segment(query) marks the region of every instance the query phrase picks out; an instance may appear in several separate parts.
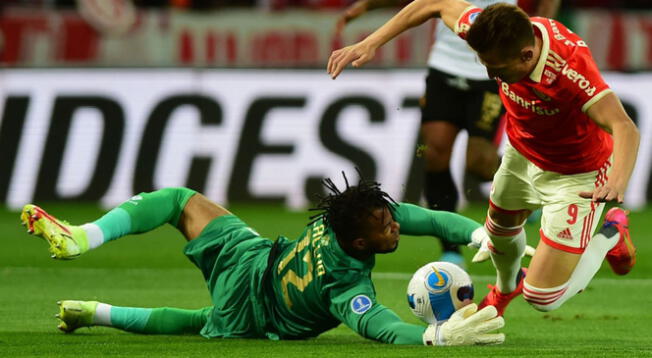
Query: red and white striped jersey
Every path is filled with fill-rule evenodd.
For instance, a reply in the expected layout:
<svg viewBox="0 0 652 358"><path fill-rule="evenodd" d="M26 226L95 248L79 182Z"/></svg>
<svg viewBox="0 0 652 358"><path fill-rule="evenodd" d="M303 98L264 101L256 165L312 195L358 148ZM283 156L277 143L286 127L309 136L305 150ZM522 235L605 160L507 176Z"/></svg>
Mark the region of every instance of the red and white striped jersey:
<svg viewBox="0 0 652 358"><path fill-rule="evenodd" d="M542 47L540 56L536 66L529 76L516 83L509 84L497 79L500 95L506 110L506 132L513 147L529 160L544 170L552 171L564 174L575 174L599 169L612 152L613 143L612 136L600 128L586 113L589 107L611 91L603 79L585 42L577 35L555 20L533 16L531 20L536 35L542 39ZM463 39L474 20L483 9L470 7L459 17L454 31Z"/></svg>

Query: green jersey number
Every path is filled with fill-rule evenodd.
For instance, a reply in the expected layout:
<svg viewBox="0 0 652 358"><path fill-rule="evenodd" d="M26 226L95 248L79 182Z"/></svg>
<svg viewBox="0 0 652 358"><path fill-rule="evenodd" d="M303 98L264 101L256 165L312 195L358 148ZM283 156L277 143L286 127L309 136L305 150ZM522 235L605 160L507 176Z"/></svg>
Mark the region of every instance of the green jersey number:
<svg viewBox="0 0 652 358"><path fill-rule="evenodd" d="M296 256L302 257L302 261L306 263L307 267L304 276L299 276L293 269L288 269L282 277L281 281L281 285L285 302L288 308L292 308L293 303L290 298L288 288L289 284L294 285L301 293L313 281L313 269L312 254L310 250L305 250L309 245L312 238L316 237L320 238L324 231L324 225L320 225L312 229L308 230L304 238L299 241L294 249L279 263L277 271L279 275Z"/></svg>

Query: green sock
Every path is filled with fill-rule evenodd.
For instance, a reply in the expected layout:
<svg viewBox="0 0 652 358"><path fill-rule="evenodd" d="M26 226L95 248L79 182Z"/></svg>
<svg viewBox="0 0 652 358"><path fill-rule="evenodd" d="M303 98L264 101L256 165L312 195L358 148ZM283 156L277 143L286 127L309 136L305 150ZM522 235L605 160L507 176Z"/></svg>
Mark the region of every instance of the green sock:
<svg viewBox="0 0 652 358"><path fill-rule="evenodd" d="M191 310L165 307L161 308L141 308L123 307L111 306L111 326L129 332L148 334L198 334L206 323L212 307L208 307L196 310Z"/></svg>
<svg viewBox="0 0 652 358"><path fill-rule="evenodd" d="M123 307L111 306L110 316L111 322L111 326L126 331L140 333L145 333L144 329L153 311L151 308L141 308Z"/></svg>
<svg viewBox="0 0 652 358"><path fill-rule="evenodd" d="M115 208L93 223L101 229L103 236L103 241L107 242L129 234L136 234L150 231L166 223L170 223L176 227L180 216L184 208L188 201L196 192L190 189L184 188L166 188L160 190L148 193L141 193L133 197L116 208Z"/></svg>
<svg viewBox="0 0 652 358"><path fill-rule="evenodd" d="M206 323L213 307L207 307L196 310L191 310L165 307L163 308L154 308L143 330L143 333L152 334L199 334Z"/></svg>

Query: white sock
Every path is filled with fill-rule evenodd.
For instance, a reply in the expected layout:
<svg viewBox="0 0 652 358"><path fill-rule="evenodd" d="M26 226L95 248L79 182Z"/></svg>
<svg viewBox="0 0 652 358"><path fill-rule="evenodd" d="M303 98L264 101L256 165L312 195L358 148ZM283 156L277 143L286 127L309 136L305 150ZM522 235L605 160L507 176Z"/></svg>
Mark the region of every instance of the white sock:
<svg viewBox="0 0 652 358"><path fill-rule="evenodd" d="M104 235L101 229L96 224L88 223L81 226L82 229L86 232L89 248L89 250L96 248L100 246L104 243Z"/></svg>
<svg viewBox="0 0 652 358"><path fill-rule="evenodd" d="M103 303L98 303L93 319L93 324L99 326L112 326L111 321L111 305Z"/></svg>
<svg viewBox="0 0 652 358"><path fill-rule="evenodd" d="M526 242L526 237L521 225L513 227L503 227L497 224L488 216L485 227L491 240L490 255L497 272L497 277L496 284L501 293L509 293L515 290L517 285L516 279L521 269L521 259L525 250Z"/></svg>
<svg viewBox="0 0 652 358"><path fill-rule="evenodd" d="M569 280L569 288L561 299L565 300L584 290L599 269L606 255L618 242L620 234L616 231L611 237L607 237L602 233L598 233L592 237L587 246Z"/></svg>
<svg viewBox="0 0 652 358"><path fill-rule="evenodd" d="M569 280L565 283L559 286L550 288L539 288L529 285L526 281L524 296L525 300L541 311L550 311L558 308L569 299L585 289L595 274L600 268L605 256L609 250L615 246L619 239L619 234L617 231L610 238L606 237L604 233L599 233L592 237L587 246Z"/></svg>

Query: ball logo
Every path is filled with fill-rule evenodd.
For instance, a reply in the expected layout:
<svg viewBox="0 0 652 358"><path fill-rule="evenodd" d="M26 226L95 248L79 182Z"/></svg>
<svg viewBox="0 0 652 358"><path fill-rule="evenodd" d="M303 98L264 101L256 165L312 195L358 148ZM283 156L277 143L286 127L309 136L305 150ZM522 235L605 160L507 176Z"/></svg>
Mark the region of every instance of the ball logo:
<svg viewBox="0 0 652 358"><path fill-rule="evenodd" d="M358 295L351 300L351 309L354 313L358 314L362 314L369 310L372 306L372 302L370 298L368 296L364 295Z"/></svg>
<svg viewBox="0 0 652 358"><path fill-rule="evenodd" d="M433 265L432 272L428 274L426 281L426 287L430 292L437 293L443 292L447 290L450 285L450 279L448 274L444 271L437 270Z"/></svg>

